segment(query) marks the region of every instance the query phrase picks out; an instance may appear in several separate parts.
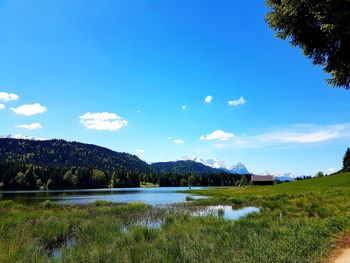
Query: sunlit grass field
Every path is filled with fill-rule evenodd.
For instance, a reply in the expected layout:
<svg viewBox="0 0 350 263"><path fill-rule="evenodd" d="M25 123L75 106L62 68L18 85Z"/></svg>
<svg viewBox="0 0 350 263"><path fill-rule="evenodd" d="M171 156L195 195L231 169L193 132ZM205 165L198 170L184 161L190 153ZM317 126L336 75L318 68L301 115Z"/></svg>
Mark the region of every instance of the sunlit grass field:
<svg viewBox="0 0 350 263"><path fill-rule="evenodd" d="M208 195L209 199L196 201L199 205L214 204L229 204L237 207L256 205L262 209L260 214L253 214L237 221L226 221L217 216L195 217L185 212L170 212L165 214L158 209L142 204L113 204L102 202L84 206L57 206L48 202L34 206L24 206L8 201L0 202L0 262L219 262L322 262L333 248L336 240L340 234L348 231L350 226L350 173L326 177L263 187L230 188L198 191L192 192ZM165 221L160 228L153 229L137 223L139 219L147 217L160 218ZM54 248L60 248L60 257L53 257L52 252ZM66 246L66 240L74 239L74 246ZM192 200L188 205L194 204Z"/></svg>

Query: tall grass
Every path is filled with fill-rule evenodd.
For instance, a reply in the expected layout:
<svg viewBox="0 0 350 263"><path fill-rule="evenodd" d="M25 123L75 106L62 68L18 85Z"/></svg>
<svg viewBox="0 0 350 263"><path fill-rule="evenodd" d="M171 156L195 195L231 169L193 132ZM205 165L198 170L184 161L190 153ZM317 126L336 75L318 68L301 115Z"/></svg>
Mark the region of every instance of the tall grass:
<svg viewBox="0 0 350 263"><path fill-rule="evenodd" d="M194 201L200 204L230 204L236 206L254 205L263 208L261 213L252 215L237 221L226 221L217 216L194 217L182 210L165 213L162 209L138 203L124 205L99 202L90 205L70 206L58 206L47 204L32 206L21 206L9 201L0 202L0 262L212 262L235 262L239 263L254 262L321 262L332 248L336 236L350 228L350 173L336 176L266 187L250 187L243 189L234 188L207 190L201 193L211 196L211 198ZM158 230L139 224L144 218L161 218L165 221ZM55 247L62 247L62 256L56 259L51 257L49 250ZM77 241L73 247L63 246L68 237L73 237Z"/></svg>

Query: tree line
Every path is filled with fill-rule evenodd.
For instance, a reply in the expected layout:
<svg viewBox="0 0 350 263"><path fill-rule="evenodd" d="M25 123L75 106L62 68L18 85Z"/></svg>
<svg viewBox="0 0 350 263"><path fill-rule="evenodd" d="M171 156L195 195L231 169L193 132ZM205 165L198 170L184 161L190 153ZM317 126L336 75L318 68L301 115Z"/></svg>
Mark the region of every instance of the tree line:
<svg viewBox="0 0 350 263"><path fill-rule="evenodd" d="M30 164L25 164L13 161L0 161L0 190L51 190L105 188L111 187L115 188L132 187L140 187L141 183L150 183L159 185L160 187L181 186L225 186L248 185L250 181L250 175L244 175L224 173L206 174L201 175L158 172L146 173L117 169L111 172L104 170L94 168L53 166L41 166Z"/></svg>

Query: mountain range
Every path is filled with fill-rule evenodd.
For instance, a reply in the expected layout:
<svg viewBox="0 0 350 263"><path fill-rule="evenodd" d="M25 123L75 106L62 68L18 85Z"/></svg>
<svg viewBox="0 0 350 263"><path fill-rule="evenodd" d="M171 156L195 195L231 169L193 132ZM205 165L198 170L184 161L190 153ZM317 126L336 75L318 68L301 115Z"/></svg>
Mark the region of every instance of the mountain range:
<svg viewBox="0 0 350 263"><path fill-rule="evenodd" d="M37 140L36 138L24 137L27 139L7 137L0 137L0 161L15 161L20 163L54 167L60 166L65 167L82 167L91 169L95 168L111 172L115 170L136 172L137 173L150 173L159 172L202 175L205 174L219 174L224 172L234 174L249 174L247 168L241 163L234 165L227 165L217 158L204 160L197 156L191 157L186 156L176 161L170 162L161 162L148 164L135 155L113 151L106 148L94 145L77 142L70 142L63 140Z"/></svg>
<svg viewBox="0 0 350 263"><path fill-rule="evenodd" d="M179 157L178 161L192 161L203 164L203 165L208 166L215 169L219 169L230 173L243 174L249 174L249 172L247 169L245 165L240 162L234 165L228 165L224 162L222 161L218 158L209 159L205 160L197 156L184 156L180 158Z"/></svg>

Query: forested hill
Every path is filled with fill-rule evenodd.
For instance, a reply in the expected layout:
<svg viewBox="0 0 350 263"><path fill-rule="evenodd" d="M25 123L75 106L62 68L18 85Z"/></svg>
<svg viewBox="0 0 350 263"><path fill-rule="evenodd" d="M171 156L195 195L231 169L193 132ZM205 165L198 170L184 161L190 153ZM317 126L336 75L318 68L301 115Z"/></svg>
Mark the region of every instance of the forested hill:
<svg viewBox="0 0 350 263"><path fill-rule="evenodd" d="M145 173L151 172L152 168L148 164L137 157L137 156L126 153L119 153L99 146L75 142L70 142L63 140L48 140L44 141L15 139L7 138L0 138L0 161L13 161L25 164L30 164L47 167L50 166L75 167L94 168L110 172L117 170L121 170Z"/></svg>
<svg viewBox="0 0 350 263"><path fill-rule="evenodd" d="M193 161L181 161L165 163L156 163L149 165L134 155L116 152L99 146L61 140L52 140L42 141L0 138L0 190L15 190L76 189L116 187L140 187L141 182L146 183L159 184L159 186L186 186L190 181L192 185L211 186L238 185L248 184L249 180L247 176L227 173L221 170L212 168Z"/></svg>
<svg viewBox="0 0 350 263"><path fill-rule="evenodd" d="M213 168L212 168L203 164L193 161L188 161L164 162L160 162L151 164L152 168L160 172L166 173L187 174L193 174L197 175L212 174L227 173L222 170Z"/></svg>

